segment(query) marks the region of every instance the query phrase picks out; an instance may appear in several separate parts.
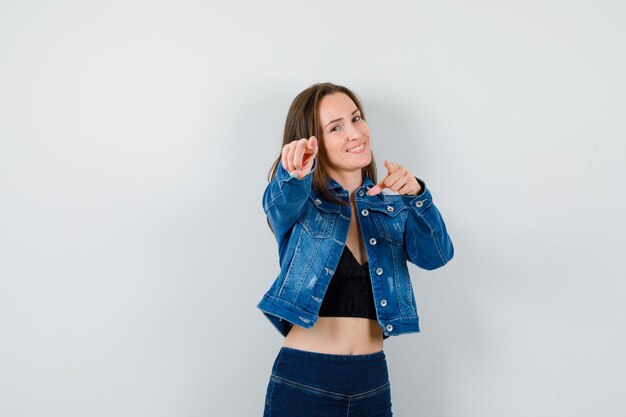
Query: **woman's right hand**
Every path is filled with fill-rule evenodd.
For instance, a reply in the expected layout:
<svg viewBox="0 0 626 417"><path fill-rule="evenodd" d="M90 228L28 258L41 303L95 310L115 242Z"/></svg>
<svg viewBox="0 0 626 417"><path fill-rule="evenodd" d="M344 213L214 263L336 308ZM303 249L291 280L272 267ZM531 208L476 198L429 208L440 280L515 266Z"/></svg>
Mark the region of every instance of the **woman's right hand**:
<svg viewBox="0 0 626 417"><path fill-rule="evenodd" d="M312 136L308 140L304 138L293 141L283 147L282 152L281 160L283 167L291 173L291 175L300 179L306 176L310 171L313 165L314 159L318 151L318 145L316 136Z"/></svg>

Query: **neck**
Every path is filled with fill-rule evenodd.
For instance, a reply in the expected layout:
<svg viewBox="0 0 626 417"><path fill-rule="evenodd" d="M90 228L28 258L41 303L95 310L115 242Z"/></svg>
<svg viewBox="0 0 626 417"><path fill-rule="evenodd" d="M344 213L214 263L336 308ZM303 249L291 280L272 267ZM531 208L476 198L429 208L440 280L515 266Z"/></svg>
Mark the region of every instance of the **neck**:
<svg viewBox="0 0 626 417"><path fill-rule="evenodd" d="M353 195L355 190L360 187L363 183L362 175L360 169L352 171L345 171L337 172L339 171L329 170L328 173L329 175L347 191L351 197Z"/></svg>

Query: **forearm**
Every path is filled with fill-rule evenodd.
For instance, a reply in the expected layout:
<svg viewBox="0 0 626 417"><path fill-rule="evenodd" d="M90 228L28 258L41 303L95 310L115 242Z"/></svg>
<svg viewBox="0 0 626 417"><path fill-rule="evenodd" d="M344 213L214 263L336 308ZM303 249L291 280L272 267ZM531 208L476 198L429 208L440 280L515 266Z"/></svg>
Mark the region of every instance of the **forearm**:
<svg viewBox="0 0 626 417"><path fill-rule="evenodd" d="M287 232L293 225L299 216L309 194L311 189L313 173L318 162L314 160L311 170L307 175L300 179L296 177L292 177L289 172L284 168L280 162L275 177L266 188L263 195L263 207L274 232L277 238Z"/></svg>
<svg viewBox="0 0 626 417"><path fill-rule="evenodd" d="M421 268L431 270L441 267L451 260L454 254L454 247L441 214L433 203L431 194L423 181L418 179L422 190L417 196L406 195L402 197L410 210L405 229L405 248L410 261Z"/></svg>

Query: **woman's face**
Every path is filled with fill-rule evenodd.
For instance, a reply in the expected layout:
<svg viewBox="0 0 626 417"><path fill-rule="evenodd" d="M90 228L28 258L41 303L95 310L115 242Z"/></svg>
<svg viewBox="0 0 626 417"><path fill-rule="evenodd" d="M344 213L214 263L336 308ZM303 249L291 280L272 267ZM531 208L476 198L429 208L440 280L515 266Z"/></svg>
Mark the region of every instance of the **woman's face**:
<svg viewBox="0 0 626 417"><path fill-rule="evenodd" d="M371 151L369 129L366 122L361 118L361 114L354 102L345 93L335 93L323 97L319 105L319 117L323 134L323 139L321 143L326 152L330 169L336 171L350 171L359 170L371 163Z"/></svg>

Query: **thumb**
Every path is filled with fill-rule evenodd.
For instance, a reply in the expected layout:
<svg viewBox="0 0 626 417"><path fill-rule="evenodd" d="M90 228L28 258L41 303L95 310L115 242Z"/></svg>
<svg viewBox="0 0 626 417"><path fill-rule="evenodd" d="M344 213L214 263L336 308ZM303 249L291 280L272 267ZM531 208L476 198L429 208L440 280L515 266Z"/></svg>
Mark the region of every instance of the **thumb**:
<svg viewBox="0 0 626 417"><path fill-rule="evenodd" d="M371 196L379 194L385 186L384 187L384 182L387 177L386 175L385 178L367 191L367 195Z"/></svg>
<svg viewBox="0 0 626 417"><path fill-rule="evenodd" d="M367 191L367 195L373 196L374 195L378 194L383 190L381 189L386 188L384 184L384 182L390 174L392 169L392 165L389 161L385 159L384 162L384 166L386 167L387 171L387 175L377 184L371 188Z"/></svg>

